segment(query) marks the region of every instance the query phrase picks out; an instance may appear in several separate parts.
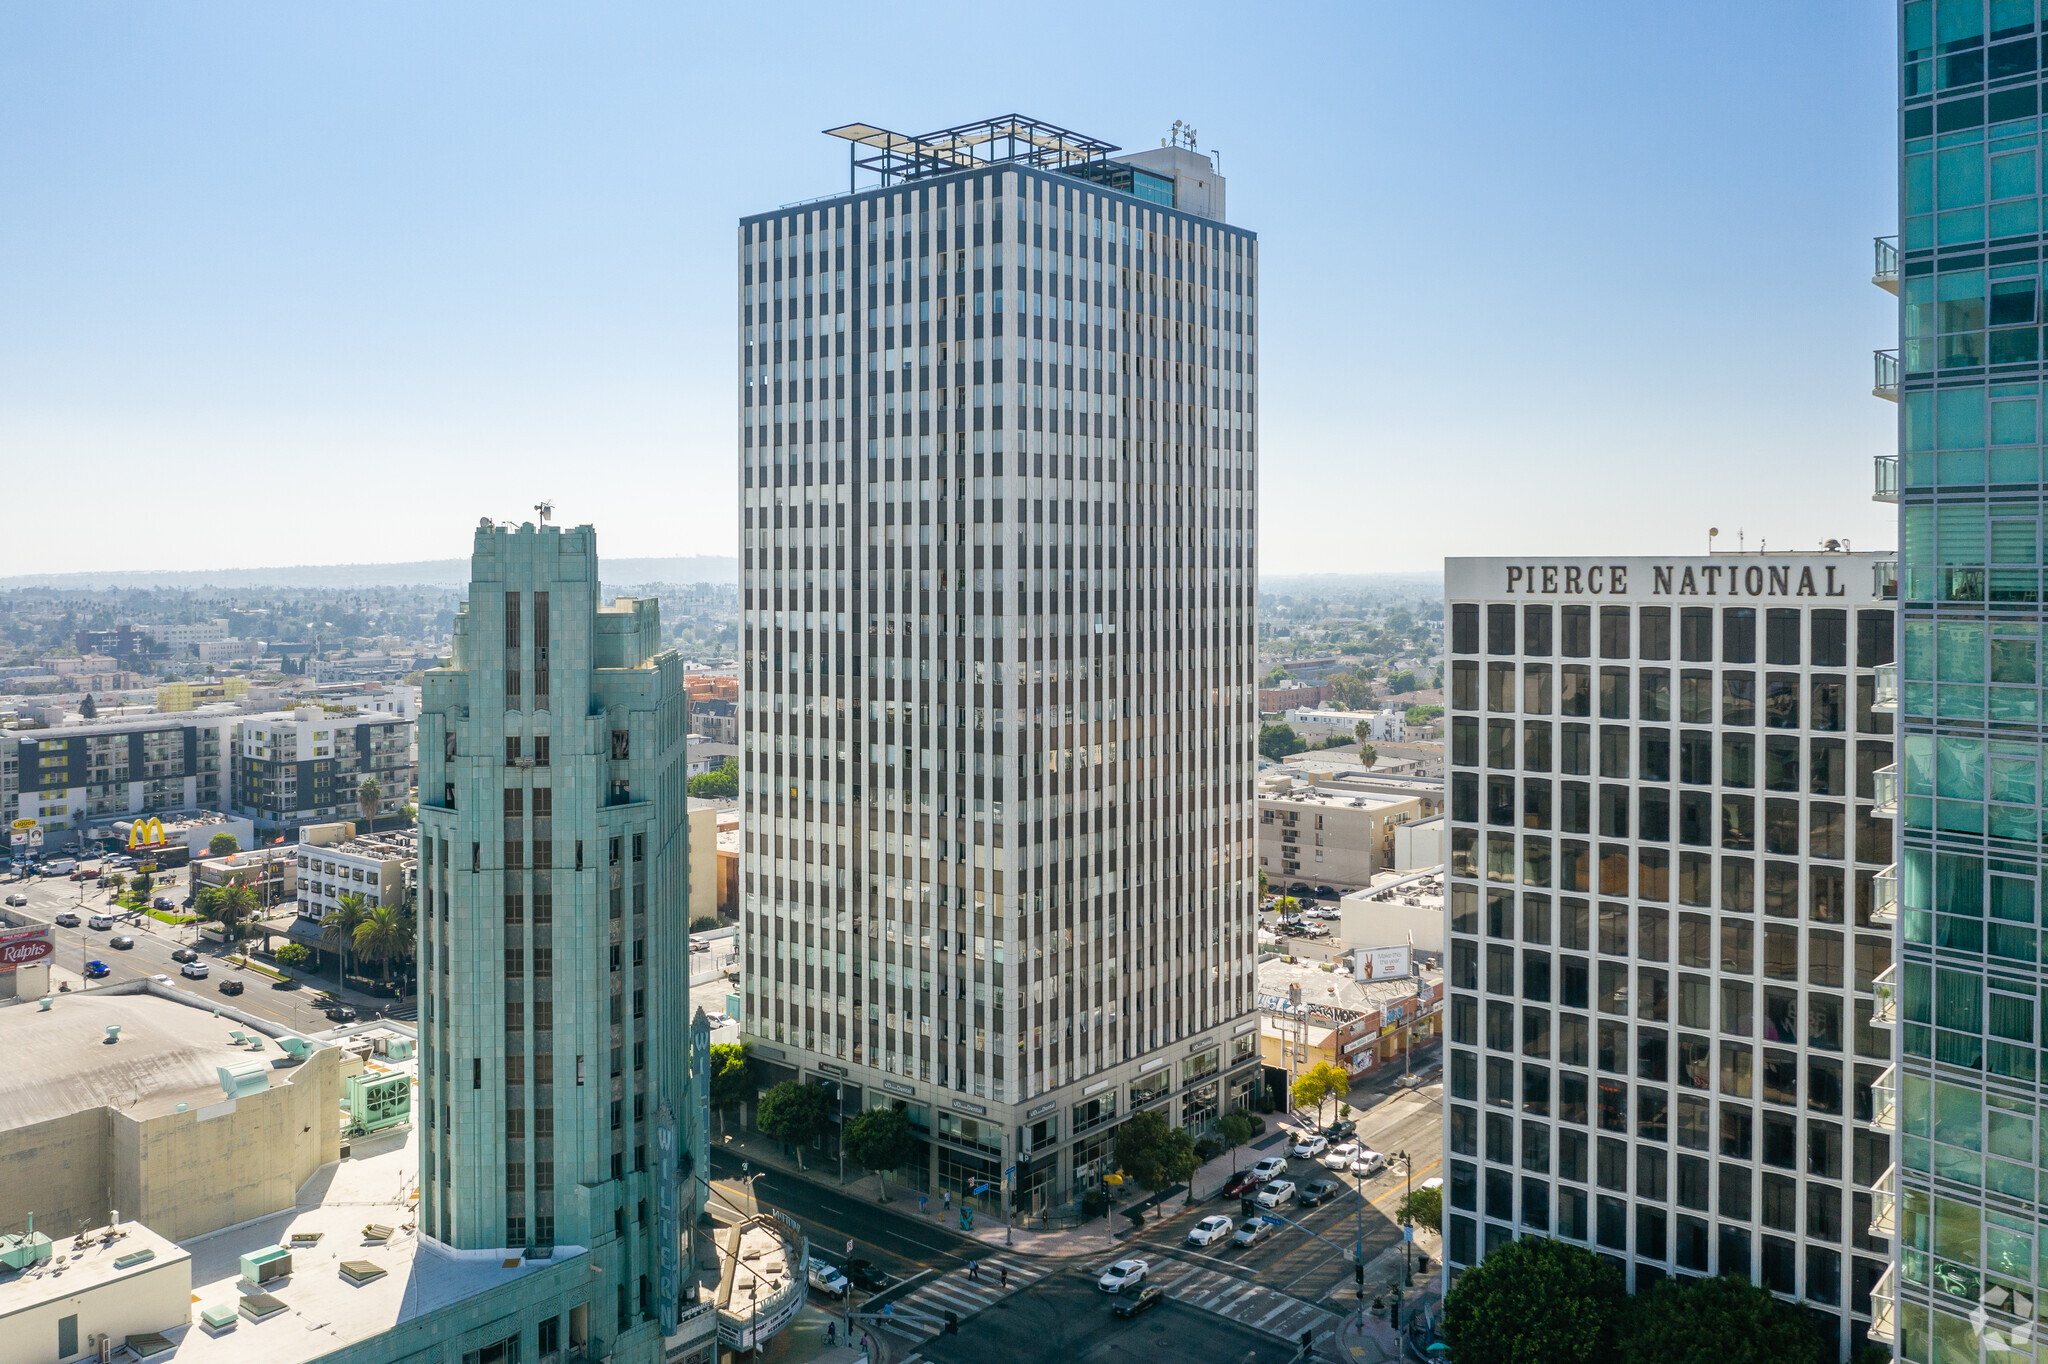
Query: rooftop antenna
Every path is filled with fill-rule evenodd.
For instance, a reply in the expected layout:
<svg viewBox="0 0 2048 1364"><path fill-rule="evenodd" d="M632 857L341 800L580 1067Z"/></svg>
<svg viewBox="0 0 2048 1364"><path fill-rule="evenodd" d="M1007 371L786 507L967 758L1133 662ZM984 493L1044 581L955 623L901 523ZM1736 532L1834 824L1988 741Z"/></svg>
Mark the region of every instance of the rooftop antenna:
<svg viewBox="0 0 2048 1364"><path fill-rule="evenodd" d="M553 506L551 500L544 500L534 505L539 518L540 525L545 525L549 523L553 513Z"/></svg>
<svg viewBox="0 0 2048 1364"><path fill-rule="evenodd" d="M1714 548L1713 541L1720 533L1718 528L1710 527L1707 534L1709 542L1708 549L1710 556L1713 552Z"/></svg>
<svg viewBox="0 0 2048 1364"><path fill-rule="evenodd" d="M1738 553L1746 552L1746 533L1740 526L1738 529Z"/></svg>

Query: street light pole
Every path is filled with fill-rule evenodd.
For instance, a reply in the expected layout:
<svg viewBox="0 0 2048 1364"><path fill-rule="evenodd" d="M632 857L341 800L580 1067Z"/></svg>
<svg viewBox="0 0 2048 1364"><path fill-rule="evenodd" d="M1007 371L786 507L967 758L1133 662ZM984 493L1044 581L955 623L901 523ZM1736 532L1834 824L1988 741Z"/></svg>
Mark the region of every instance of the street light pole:
<svg viewBox="0 0 2048 1364"><path fill-rule="evenodd" d="M1404 1149L1400 1154L1404 1165L1404 1182L1406 1193L1403 1208L1403 1222L1405 1230L1403 1240L1403 1256L1404 1262L1403 1287L1411 1286L1412 1280L1410 1248L1412 1241L1412 1162Z"/></svg>

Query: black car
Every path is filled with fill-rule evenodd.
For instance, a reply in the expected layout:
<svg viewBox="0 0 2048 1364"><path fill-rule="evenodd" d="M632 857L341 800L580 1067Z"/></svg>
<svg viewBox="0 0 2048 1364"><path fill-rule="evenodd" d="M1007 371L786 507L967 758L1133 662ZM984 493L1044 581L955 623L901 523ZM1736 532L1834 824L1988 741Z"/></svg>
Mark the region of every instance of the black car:
<svg viewBox="0 0 2048 1364"><path fill-rule="evenodd" d="M341 1003L334 1003L326 1006L322 1011L329 1020L344 1023L356 1021L357 1011L351 1006Z"/></svg>
<svg viewBox="0 0 2048 1364"><path fill-rule="evenodd" d="M1119 1298L1112 1310L1115 1317L1127 1319L1135 1317L1162 1305L1165 1298L1164 1289L1156 1285L1145 1285L1136 1296Z"/></svg>
<svg viewBox="0 0 2048 1364"><path fill-rule="evenodd" d="M234 978L223 978L218 983L217 988L221 994L233 996L243 993L244 987L244 982Z"/></svg>
<svg viewBox="0 0 2048 1364"><path fill-rule="evenodd" d="M1297 1193L1297 1204L1304 1208L1312 1207L1329 1200L1340 1191L1340 1186L1333 1181L1325 1180L1316 1180L1301 1186Z"/></svg>
<svg viewBox="0 0 2048 1364"><path fill-rule="evenodd" d="M190 948L177 948L170 954L174 962L183 963L197 961L199 953Z"/></svg>
<svg viewBox="0 0 2048 1364"><path fill-rule="evenodd" d="M1348 1139L1356 1133L1357 1125L1355 1121L1348 1119L1341 1119L1327 1125L1321 1129L1321 1134L1335 1144Z"/></svg>
<svg viewBox="0 0 2048 1364"><path fill-rule="evenodd" d="M113 948L123 950L132 949L135 945L135 939L128 935L117 935L110 939L109 945Z"/></svg>
<svg viewBox="0 0 2048 1364"><path fill-rule="evenodd" d="M890 1281L887 1275L871 1260L856 1258L847 1260L843 1268L846 1278L857 1288L870 1293L880 1291L888 1286Z"/></svg>

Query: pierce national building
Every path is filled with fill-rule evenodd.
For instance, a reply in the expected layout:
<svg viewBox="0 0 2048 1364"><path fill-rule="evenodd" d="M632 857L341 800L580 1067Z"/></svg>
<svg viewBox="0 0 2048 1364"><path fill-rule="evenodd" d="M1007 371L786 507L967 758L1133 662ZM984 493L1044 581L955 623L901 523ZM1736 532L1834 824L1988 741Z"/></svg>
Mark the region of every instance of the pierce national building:
<svg viewBox="0 0 2048 1364"><path fill-rule="evenodd" d="M629 598L602 605L594 529L483 523L476 532L469 597L457 616L451 662L425 675L419 728L420 1231L453 1252L567 1254L585 1251L602 1288L576 1332L597 1358L662 1359L664 1328L673 1330L685 1264L678 1251L701 1206L708 1034L688 1019L688 885L685 770L686 699L679 656L661 648L656 602Z"/></svg>
<svg viewBox="0 0 2048 1364"><path fill-rule="evenodd" d="M1098 1184L1114 1123L1143 1107L1197 1131L1250 1099L1258 1069L1252 849L1257 462L1257 237L1224 218L1224 185L1209 158L1181 145L1137 153L1013 115L915 137L849 125L850 192L742 219L736 231L742 568L742 1019L764 1086L795 1078L832 1084L841 1113L900 1103L920 1141L907 1178L993 1201L1009 1170L1024 1210L1061 1207Z"/></svg>
<svg viewBox="0 0 2048 1364"><path fill-rule="evenodd" d="M1580 1243L1623 1264L1635 1292L1666 1276L1744 1276L1810 1308L1845 1359L1871 1329L1874 1290L1887 1267L1891 1153L1893 720L1888 697L1895 622L1888 555L1797 553L1537 562L1458 558L1445 563L1449 634L1449 1015L1445 1097L1445 1257L1452 1277L1513 1237L1537 1234Z"/></svg>

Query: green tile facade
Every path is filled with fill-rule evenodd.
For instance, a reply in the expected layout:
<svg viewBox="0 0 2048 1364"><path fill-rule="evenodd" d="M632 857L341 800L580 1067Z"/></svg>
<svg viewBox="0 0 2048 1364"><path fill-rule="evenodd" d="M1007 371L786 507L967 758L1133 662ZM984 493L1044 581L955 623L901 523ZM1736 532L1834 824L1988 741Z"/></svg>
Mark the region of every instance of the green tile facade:
<svg viewBox="0 0 2048 1364"><path fill-rule="evenodd" d="M603 607L593 528L484 524L477 528L469 599L458 616L451 664L426 674L420 722L421 1231L458 1250L589 1249L594 1272L589 1338L619 1359L660 1358L663 1296L657 1120L666 1102L680 1128L678 1232L686 1239L700 1209L705 1153L704 1033L688 1020L686 708L681 659L661 650L657 603L628 597Z"/></svg>

